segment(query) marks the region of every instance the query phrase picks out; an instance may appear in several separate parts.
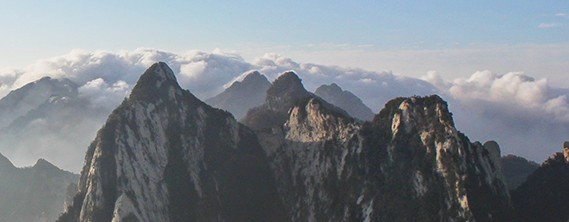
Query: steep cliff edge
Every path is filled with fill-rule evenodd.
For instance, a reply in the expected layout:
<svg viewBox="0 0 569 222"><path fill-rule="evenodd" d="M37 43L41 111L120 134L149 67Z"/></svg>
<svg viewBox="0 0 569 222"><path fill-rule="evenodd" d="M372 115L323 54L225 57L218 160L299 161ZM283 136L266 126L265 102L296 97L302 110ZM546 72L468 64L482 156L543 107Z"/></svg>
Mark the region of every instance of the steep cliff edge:
<svg viewBox="0 0 569 222"><path fill-rule="evenodd" d="M273 169L280 195L292 221L390 221L394 218L401 221L511 221L512 209L507 188L500 167L500 151L496 143L472 143L456 129L446 103L439 96L400 98L390 101L382 111L372 121L361 124L351 118L342 110L332 106L321 98L305 92L300 80L294 73L285 73L274 82L268 93L265 105L250 111L243 122L256 131ZM280 118L272 118L275 112Z"/></svg>
<svg viewBox="0 0 569 222"><path fill-rule="evenodd" d="M272 177L265 155L256 138L255 134L239 123L227 112L213 108L200 101L189 92L181 89L171 69L165 63L156 63L143 74L129 97L113 112L89 148L86 155L79 186L79 192L75 197L72 206L60 217L59 221L276 221L283 219Z"/></svg>

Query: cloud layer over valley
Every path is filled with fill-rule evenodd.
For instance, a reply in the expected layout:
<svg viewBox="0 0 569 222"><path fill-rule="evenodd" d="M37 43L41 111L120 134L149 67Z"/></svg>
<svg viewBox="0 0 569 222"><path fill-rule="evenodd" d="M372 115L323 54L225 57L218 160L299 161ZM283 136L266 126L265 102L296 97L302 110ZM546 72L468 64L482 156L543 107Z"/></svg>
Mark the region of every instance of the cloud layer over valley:
<svg viewBox="0 0 569 222"><path fill-rule="evenodd" d="M313 91L322 84L336 83L362 99L374 112L378 112L386 101L399 96L439 94L448 101L459 129L463 131L473 140L497 140L502 146L502 154L512 153L524 156L537 161L541 161L558 149L562 142L569 139L569 89L555 88L545 79L536 79L527 74L516 72L499 74L488 71L477 71L469 77L450 80L442 78L434 72L429 72L421 79L406 77L394 74L390 71L376 72L353 68L347 68L298 62L286 57L275 54L266 54L252 61L247 61L235 53L216 50L212 52L192 51L180 54L151 49L138 49L131 51L110 52L104 51L89 52L76 50L62 56L41 60L22 69L0 69L0 97L4 97L11 91L46 76L58 79L66 78L78 84L78 98L85 102L85 106L105 116L124 99L146 68L158 61L164 61L174 70L181 86L189 90L200 99L205 100L221 92L234 81L243 78L242 74L252 70L257 70L268 77L272 82L283 71L294 70L301 77L307 89ZM56 134L69 132L61 130L52 133L34 131L26 134L27 140L22 146L40 146L27 159L20 155L15 161L17 165L29 165L41 156L69 170L79 172L78 162L82 161L84 152L95 134L94 130L103 124L104 118L82 118L83 113L75 113L75 118L59 118L58 128L73 125L73 120L84 119L81 124L87 124L77 137L86 137L79 143L54 143L58 146L41 145L46 143L41 138L65 138ZM62 156L61 150L76 150L67 157L58 159L55 154ZM64 162L72 158L79 158L71 164ZM7 149L0 147L0 152ZM10 153L5 154L11 159Z"/></svg>

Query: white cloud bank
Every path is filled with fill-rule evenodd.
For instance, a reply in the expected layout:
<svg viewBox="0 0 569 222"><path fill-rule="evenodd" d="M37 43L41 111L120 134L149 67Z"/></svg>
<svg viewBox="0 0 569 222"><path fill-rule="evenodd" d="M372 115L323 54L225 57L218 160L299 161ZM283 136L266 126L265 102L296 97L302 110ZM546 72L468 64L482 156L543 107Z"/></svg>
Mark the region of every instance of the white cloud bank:
<svg viewBox="0 0 569 222"><path fill-rule="evenodd" d="M421 79L406 77L394 74L390 71L375 72L354 68L347 68L298 62L286 57L269 53L249 63L236 53L215 50L211 52L192 51L180 54L151 49L138 49L131 51L110 52L106 51L89 52L76 50L64 55L39 61L25 68L0 71L0 96L6 95L9 91L46 76L57 78L68 78L80 85L79 95L90 100L92 104L109 111L120 103L132 88L140 76L149 66L158 61L164 61L174 70L181 86L189 90L200 99L204 100L217 94L247 71L258 70L272 80L284 71L293 70L298 73L307 89L312 90L323 84L336 83L358 96L375 112L382 108L385 102L397 96L428 95L438 93L448 100L459 129L465 132L472 140L496 140L503 146L503 153L513 153L540 161L559 149L560 144L569 137L568 125L569 121L569 90L551 87L546 79L535 79L518 72L496 74L489 71L480 71L467 78L460 78L448 81L431 71ZM80 156L68 158L84 158ZM85 150L88 144L84 144Z"/></svg>
<svg viewBox="0 0 569 222"><path fill-rule="evenodd" d="M439 87L444 97L448 99L455 113L455 117L458 127L463 130L471 137L482 140L495 139L503 145L503 153L513 153L522 155L537 161L541 161L554 152L559 151L562 142L569 139L569 89L551 87L547 79L536 79L521 72L513 72L502 74L497 74L490 71L479 71L466 78L459 78L449 82L445 81L435 73L430 73L422 78Z"/></svg>

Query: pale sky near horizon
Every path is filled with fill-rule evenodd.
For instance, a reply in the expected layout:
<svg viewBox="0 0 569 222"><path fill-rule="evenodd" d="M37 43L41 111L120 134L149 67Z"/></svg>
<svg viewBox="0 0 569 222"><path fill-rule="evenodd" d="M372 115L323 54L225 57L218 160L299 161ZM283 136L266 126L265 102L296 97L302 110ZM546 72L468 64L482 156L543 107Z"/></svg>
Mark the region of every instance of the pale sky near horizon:
<svg viewBox="0 0 569 222"><path fill-rule="evenodd" d="M499 73L521 71L538 78L547 78L556 86L564 86L569 80L569 1L522 1L518 0L496 1L420 1L414 2L392 1L146 1L95 1L48 0L44 1L0 1L0 68L12 67L21 68L40 59L64 54L74 49L93 50L133 50L140 47L148 47L180 53L193 49L209 51L218 48L227 51L235 51L249 61L270 52L278 53L299 61L362 68L375 71L390 70L403 75L419 77L432 70L447 78L465 77L479 70L489 70Z"/></svg>

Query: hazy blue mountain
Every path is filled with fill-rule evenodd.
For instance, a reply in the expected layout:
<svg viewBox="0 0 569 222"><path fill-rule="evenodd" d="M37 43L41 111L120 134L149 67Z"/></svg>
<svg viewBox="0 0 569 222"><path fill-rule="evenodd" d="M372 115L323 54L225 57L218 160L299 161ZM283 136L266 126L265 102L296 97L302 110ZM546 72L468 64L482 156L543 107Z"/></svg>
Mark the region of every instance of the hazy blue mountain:
<svg viewBox="0 0 569 222"><path fill-rule="evenodd" d="M204 101L214 107L226 110L232 113L236 119L240 119L245 116L248 110L263 104L266 94L266 90L272 85L265 76L256 71L253 71L246 75L242 81L237 81L235 82L221 93Z"/></svg>
<svg viewBox="0 0 569 222"><path fill-rule="evenodd" d="M23 165L32 164L37 158L45 158L49 159L62 168L72 170L79 171L82 157L88 144L111 111L92 105L88 98L81 97L78 92L78 85L66 79L56 79L45 77L13 91L0 100L0 151L14 162Z"/></svg>
<svg viewBox="0 0 569 222"><path fill-rule="evenodd" d="M17 168L4 156L0 154L0 221L5 222L33 222L54 221L64 209L69 193L68 189L78 181L79 175L74 174L60 169L43 159L39 159L33 167Z"/></svg>
<svg viewBox="0 0 569 222"><path fill-rule="evenodd" d="M49 77L45 77L41 79L27 84L22 87L11 92L0 100L0 128L7 126L19 117L26 115L30 111L38 107L51 99L70 97L76 97L78 86L74 83L67 79L53 79Z"/></svg>
<svg viewBox="0 0 569 222"><path fill-rule="evenodd" d="M353 117L362 120L366 120L368 121L373 119L374 115L371 109L364 104L363 101L352 93L339 87L337 84L333 83L329 85L323 85L317 88L314 94L322 98L328 102L343 109L344 110Z"/></svg>

